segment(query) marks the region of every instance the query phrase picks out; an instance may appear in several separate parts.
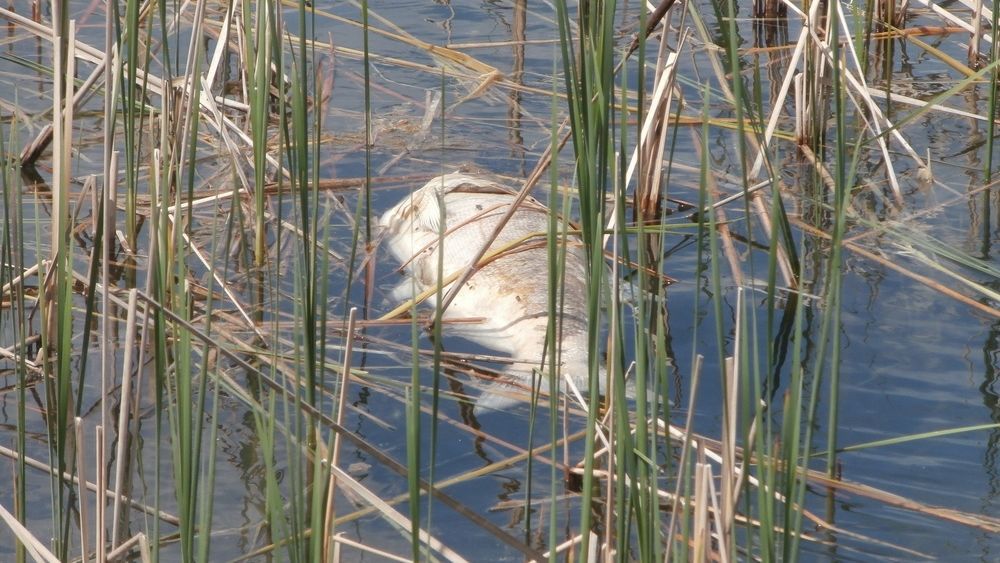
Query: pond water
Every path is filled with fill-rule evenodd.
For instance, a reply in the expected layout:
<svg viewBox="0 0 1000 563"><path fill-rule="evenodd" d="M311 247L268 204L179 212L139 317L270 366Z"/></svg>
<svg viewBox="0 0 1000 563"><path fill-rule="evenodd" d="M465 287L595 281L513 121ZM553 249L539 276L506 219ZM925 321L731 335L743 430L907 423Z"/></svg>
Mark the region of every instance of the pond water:
<svg viewBox="0 0 1000 563"><path fill-rule="evenodd" d="M554 9L546 2L531 2L523 14L514 1L394 1L370 2L370 10L424 43L453 47L496 69L522 89L497 84L480 91L480 73L444 74L418 44L383 35L371 35L373 136L370 167L380 179L371 196L374 217L435 175L469 165L508 177L515 187L532 169L551 139L553 71L559 64ZM878 261L847 250L842 302L839 443L841 447L927 432L999 423L1000 321ZM931 111L901 129L917 154L930 156L935 183L923 186L911 161L894 151L905 204L898 213L886 210L883 156L872 149L859 159L859 177L870 179L880 197L860 189L852 201L873 215L852 222L850 236L870 232L876 220L931 237L996 271L1000 193L985 189L986 124L973 119ZM843 453L840 458L842 478L922 503L999 519L998 427ZM825 509L830 492L818 486L809 490L807 504L839 527L802 544L804 560L909 560L918 556L950 560L997 560L1000 535L856 494L836 493L833 513ZM667 288L671 397L675 405L688 405L693 350L707 357L694 415L695 431L718 437L723 419L708 275L699 266L697 245L680 233L664 238L665 271L677 281ZM264 501L263 463L251 413L236 398L222 394L214 427L219 431L212 560L235 559L259 547ZM353 363L374 377L351 387L345 426L387 456L406 463L406 416L401 383L409 381L412 354L409 323L366 327ZM438 482L517 455L523 448L544 446L548 422L543 412L530 429L528 405L474 417L465 403L442 400L434 476ZM531 472L518 460L509 467L447 487L447 493L515 538L524 539L529 518L532 534L548 515L545 502L527 515L520 508L527 494L542 498L550 489L550 467L537 462ZM327 109L320 166L327 178L357 178L365 176L363 65L343 50L334 56L334 89ZM947 89L960 75L913 43L898 42L887 67L870 73L871 84L925 100ZM746 83L769 100L784 72L791 49L783 48L802 28L794 21L760 33L741 18ZM346 263L331 262L329 314L341 317L349 306L368 306L361 315L372 320L396 306L388 294L399 279L393 259L379 252L373 285L355 284L346 295ZM430 532L471 560L522 560L522 554L447 507L435 505ZM346 446L340 464L383 500L407 493L406 481L368 450ZM788 213L810 224L808 167L789 142L780 141L771 156L785 185ZM703 84L720 87L707 62L710 49L694 38L680 53L679 88L699 116ZM892 235L879 232L857 240L863 248L965 294L972 293L917 257ZM350 538L399 554L409 554L409 538L376 516L367 515L338 527ZM693 141L680 141L674 153L669 197L697 202L699 156ZM347 189L328 194L330 246L342 256L349 256L350 217L357 204L358 191ZM724 178L740 173L735 134L728 127L712 126L707 145L723 192L739 190ZM43 119L47 101L38 102L38 89L8 75L0 99L17 101L30 119L15 120L22 141ZM749 286L766 276L767 253L738 245L746 296L763 331L766 300ZM829 245L800 233L805 292L820 288ZM316 37L340 47L360 48L360 30L331 18L317 17ZM814 364L825 302L805 301L806 369ZM770 397L780 398L788 387L791 358L789 343L778 338L774 350L789 357L770 381ZM24 73L14 57L30 57L37 45L14 35L0 71ZM988 99L985 87L946 100L947 104L984 116ZM942 34L923 39L962 61L968 36ZM986 272L931 256L932 260L999 291L1000 281ZM730 338L735 323L736 277L723 271L728 307L723 329ZM0 426L14 433L16 394L0 395ZM320 0L315 8L357 20L356 5ZM450 353L492 354L457 338L446 338L442 346ZM477 382L462 372L441 387L476 394ZM228 181L222 164L208 161L200 173L208 183ZM712 37L721 33L711 3L690 6L705 17ZM621 13L623 42L631 39L636 6L629 4ZM561 524L571 531L580 516L576 501L568 497ZM559 160L560 177L567 185L573 179L569 149ZM744 213L741 201L725 209L737 232ZM916 11L907 25L941 25L934 16ZM815 449L824 450L826 412L820 412ZM99 160L100 143L81 142L80 154ZM0 530L0 559L10 558L11 535ZM24 215L45 220L46 209L29 201ZM713 117L732 118L732 110L721 102L708 110ZM33 513L32 524L40 531L51 525L46 513ZM45 457L44 426L36 421L38 456ZM424 414L422 444L431 448L430 417ZM681 126L680 139L694 138L701 125ZM79 135L85 139L95 125L82 116ZM344 548L348 560L372 560L358 552ZM888 113L895 118L913 110L900 104ZM347 496L342 505L362 507L366 503ZM446 118L432 99L443 93ZM83 39L97 43L102 37L87 29ZM421 382L432 385L432 371L424 368ZM0 490L0 502L11 507L11 494ZM426 351L433 347L425 334L417 344ZM293 292L291 279L281 279L281 288ZM47 480L30 483L41 495ZM210 221L206 218L200 236L208 238ZM500 364L483 361L477 365L500 370ZM152 422L147 419L143 433L150 440ZM158 445L144 443L144 458ZM100 391L88 387L90 405ZM167 544L163 558L177 557ZM780 129L791 132L790 116ZM1000 304L975 297L990 308ZM87 14L85 2L73 8Z"/></svg>

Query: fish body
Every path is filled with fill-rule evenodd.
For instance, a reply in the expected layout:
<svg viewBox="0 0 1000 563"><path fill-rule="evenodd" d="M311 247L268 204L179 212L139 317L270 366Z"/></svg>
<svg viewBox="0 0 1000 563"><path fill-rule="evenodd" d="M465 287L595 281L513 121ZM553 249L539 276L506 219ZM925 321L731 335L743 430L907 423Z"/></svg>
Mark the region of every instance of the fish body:
<svg viewBox="0 0 1000 563"><path fill-rule="evenodd" d="M486 243L490 246L480 266L464 285L444 312L443 319L482 319L482 322L446 325L451 333L530 364L528 368L512 368L504 374L509 378L523 381L530 377L530 367L542 366L550 310L548 289L549 265L545 234L548 230L549 210L531 197L524 200L498 235L493 236L497 226L516 199L516 191L486 177L455 173L434 178L379 217L379 224L385 231L384 243L410 276L393 291L394 298L402 300L438 286L439 257L445 282L441 295L445 295ZM586 307L586 263L580 239L570 236L566 243L566 257L557 310L561 310L560 353L562 374L573 379L581 390L586 390L588 353ZM494 396L492 407L502 406ZM436 306L435 295L427 301Z"/></svg>

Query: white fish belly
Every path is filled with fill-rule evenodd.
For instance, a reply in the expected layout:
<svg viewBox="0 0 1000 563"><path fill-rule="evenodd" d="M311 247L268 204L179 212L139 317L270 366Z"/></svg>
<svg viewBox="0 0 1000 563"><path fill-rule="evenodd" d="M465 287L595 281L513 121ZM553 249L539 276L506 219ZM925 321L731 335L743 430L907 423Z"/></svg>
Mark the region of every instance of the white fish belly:
<svg viewBox="0 0 1000 563"><path fill-rule="evenodd" d="M545 237L548 226L548 211L533 199L521 206L491 244L488 253L503 250L501 254L487 260L456 295L444 314L446 320L483 319L475 323L453 323L446 328L450 333L521 360L540 362L543 356L549 317L549 268ZM454 281L471 263L481 249L492 237L498 223L515 198L508 190L480 178L457 175L449 175L435 179L400 202L379 219L386 232L385 244L412 279L404 280L393 293L394 298L404 299L437 286L440 266L445 284L442 295L447 293ZM569 356L581 356L586 363L585 283L586 271L582 252L576 240L567 249L565 279L558 282L563 292L561 345L565 364ZM433 295L427 302L436 306Z"/></svg>

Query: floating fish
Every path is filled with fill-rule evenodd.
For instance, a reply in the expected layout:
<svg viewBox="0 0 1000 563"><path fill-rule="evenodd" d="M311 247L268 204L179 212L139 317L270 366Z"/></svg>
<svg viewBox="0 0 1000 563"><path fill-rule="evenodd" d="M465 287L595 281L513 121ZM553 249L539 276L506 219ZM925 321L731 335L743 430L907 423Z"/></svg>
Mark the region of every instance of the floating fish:
<svg viewBox="0 0 1000 563"><path fill-rule="evenodd" d="M488 177L454 173L434 178L383 214L378 221L384 232L384 243L410 276L395 288L392 297L400 301L412 298L429 289L436 289L439 255L443 255L444 296L490 240L489 248L480 266L467 281L444 312L443 320L482 318L483 322L445 324L448 332L527 363L528 367L510 367L493 389L489 389L477 400L477 408L500 409L516 402L503 380L530 383L532 367L542 367L549 316L547 233L550 210L534 199L525 198L495 239L495 229L516 199L517 192ZM570 378L582 392L587 392L588 349L586 307L586 260L580 239L570 236L566 242L564 277L556 310L561 310L560 354L562 376ZM426 302L436 307L436 291Z"/></svg>

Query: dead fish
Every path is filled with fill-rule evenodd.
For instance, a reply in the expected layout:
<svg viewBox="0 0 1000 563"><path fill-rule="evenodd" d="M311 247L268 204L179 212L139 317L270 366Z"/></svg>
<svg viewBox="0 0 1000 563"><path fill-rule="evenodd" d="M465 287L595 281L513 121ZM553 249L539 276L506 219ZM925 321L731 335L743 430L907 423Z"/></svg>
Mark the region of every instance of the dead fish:
<svg viewBox="0 0 1000 563"><path fill-rule="evenodd" d="M549 317L548 262L545 234L548 230L549 210L535 199L526 198L492 242L486 255L502 250L500 254L486 260L459 291L442 316L446 319L483 318L481 323L446 324L448 332L537 367L542 365ZM454 173L436 177L379 217L379 225L384 231L384 243L410 277L396 287L392 297L401 301L437 287L438 260L443 255L444 296L488 241L514 201L518 192L488 177ZM561 376L570 378L582 392L587 392L588 352L586 302L586 260L580 239L568 237L561 300L561 332L557 342L561 351ZM477 408L506 408L517 401L510 397L509 386L500 382L477 400ZM531 369L513 367L504 372L504 379L526 383L531 381ZM436 306L436 295L428 299L430 306Z"/></svg>

